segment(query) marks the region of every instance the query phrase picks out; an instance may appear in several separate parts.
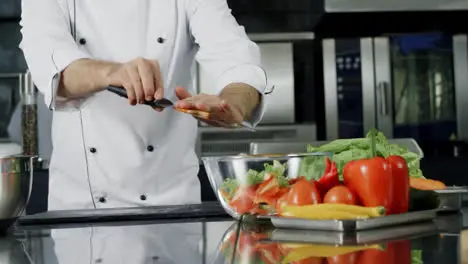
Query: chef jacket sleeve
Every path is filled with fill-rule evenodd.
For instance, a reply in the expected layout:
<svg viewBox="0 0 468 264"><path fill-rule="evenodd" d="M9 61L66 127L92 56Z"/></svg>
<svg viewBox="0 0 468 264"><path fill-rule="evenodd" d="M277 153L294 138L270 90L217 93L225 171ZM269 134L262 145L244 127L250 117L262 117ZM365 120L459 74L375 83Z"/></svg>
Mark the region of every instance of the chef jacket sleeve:
<svg viewBox="0 0 468 264"><path fill-rule="evenodd" d="M90 58L89 54L77 45L71 33L71 25L68 12L64 12L63 8L59 4L57 0L22 0L22 18L20 23L22 36L20 47L23 51L24 55L34 83L40 92L44 94L44 100L49 109L54 110L74 109L78 107L81 100L67 100L56 95L62 71L70 64L79 59Z"/></svg>
<svg viewBox="0 0 468 264"><path fill-rule="evenodd" d="M261 103L253 113L250 122L254 127L258 124L262 117L265 110L265 99L263 94L267 85L267 79L265 71L261 68L261 54L258 46L248 38L244 28L238 24L236 20L231 13L226 0L187 0L186 3L190 30L199 49L197 56L197 60L216 82L216 86L219 92L230 83L245 83L257 89L262 94Z"/></svg>

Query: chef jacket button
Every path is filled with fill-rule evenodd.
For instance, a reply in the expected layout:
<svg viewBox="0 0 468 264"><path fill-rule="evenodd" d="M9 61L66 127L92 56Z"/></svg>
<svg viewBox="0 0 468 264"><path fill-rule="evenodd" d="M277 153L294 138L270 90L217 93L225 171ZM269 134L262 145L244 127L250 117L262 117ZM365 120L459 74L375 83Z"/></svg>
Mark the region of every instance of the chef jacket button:
<svg viewBox="0 0 468 264"><path fill-rule="evenodd" d="M145 195L141 195L140 198L140 200L145 201L147 198L147 196Z"/></svg>
<svg viewBox="0 0 468 264"><path fill-rule="evenodd" d="M86 43L86 39L82 38L79 40L79 42L81 45L85 45Z"/></svg>
<svg viewBox="0 0 468 264"><path fill-rule="evenodd" d="M147 151L152 152L154 151L154 147L152 145L148 145L150 146L147 146Z"/></svg>
<svg viewBox="0 0 468 264"><path fill-rule="evenodd" d="M105 203L106 202L106 198L104 197L100 197L99 200L100 203Z"/></svg>
<svg viewBox="0 0 468 264"><path fill-rule="evenodd" d="M99 258L95 260L95 263L102 263L102 259L100 258Z"/></svg>
<svg viewBox="0 0 468 264"><path fill-rule="evenodd" d="M165 42L165 39L161 37L160 36L157 40L157 42L161 44Z"/></svg>
<svg viewBox="0 0 468 264"><path fill-rule="evenodd" d="M97 152L96 148L92 147L90 149L91 154L92 153L96 153Z"/></svg>

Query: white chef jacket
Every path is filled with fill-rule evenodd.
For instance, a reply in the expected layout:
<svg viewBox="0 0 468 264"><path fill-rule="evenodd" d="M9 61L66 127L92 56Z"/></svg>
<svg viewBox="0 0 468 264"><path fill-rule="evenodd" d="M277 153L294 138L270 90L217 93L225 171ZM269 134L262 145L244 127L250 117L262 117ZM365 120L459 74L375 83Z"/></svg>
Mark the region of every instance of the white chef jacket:
<svg viewBox="0 0 468 264"><path fill-rule="evenodd" d="M130 106L126 100L106 91L99 92L84 98L69 100L56 95L61 71L74 61L83 58L91 58L110 61L124 62L140 57L159 60L164 81L165 96L172 101L177 101L174 90L176 86L184 86L192 91L191 80L195 56L204 69L210 72L220 91L229 83L240 82L248 84L263 92L266 85L266 76L260 65L260 54L258 46L249 40L244 30L233 17L225 0L156 0L152 1L134 0L23 0L21 21L23 38L20 44L35 84L44 95L46 105L53 110L52 137L53 150L50 167L49 200L49 210L180 204L200 202L200 184L197 177L198 161L194 148L197 135L197 122L193 117L169 109L160 114L146 105ZM261 106L256 112L252 121L256 125L264 112Z"/></svg>

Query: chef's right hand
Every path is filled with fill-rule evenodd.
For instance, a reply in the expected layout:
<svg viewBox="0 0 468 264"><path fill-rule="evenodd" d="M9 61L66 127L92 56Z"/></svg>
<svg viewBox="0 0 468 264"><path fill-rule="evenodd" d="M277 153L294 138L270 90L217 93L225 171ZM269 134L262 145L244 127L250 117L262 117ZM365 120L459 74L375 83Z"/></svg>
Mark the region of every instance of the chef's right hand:
<svg viewBox="0 0 468 264"><path fill-rule="evenodd" d="M120 86L126 89L129 102L133 105L137 103L141 104L145 102L163 98L164 94L163 81L159 64L156 60L149 60L142 58L138 58L128 62L115 64L112 68L108 77L108 84L114 86Z"/></svg>

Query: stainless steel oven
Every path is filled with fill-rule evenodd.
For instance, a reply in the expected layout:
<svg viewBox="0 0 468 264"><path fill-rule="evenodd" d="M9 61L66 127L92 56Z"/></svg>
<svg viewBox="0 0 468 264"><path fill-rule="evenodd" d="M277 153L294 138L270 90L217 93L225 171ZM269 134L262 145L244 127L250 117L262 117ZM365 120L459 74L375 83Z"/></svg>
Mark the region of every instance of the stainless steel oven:
<svg viewBox="0 0 468 264"><path fill-rule="evenodd" d="M468 74L467 35L462 34L452 35L433 32L427 33L344 39L326 39L322 41L323 48L326 120L326 139L361 137L372 128L377 128L390 138L415 138L419 140L435 140L468 139L468 122L463 118L463 114L468 112Z"/></svg>

